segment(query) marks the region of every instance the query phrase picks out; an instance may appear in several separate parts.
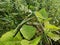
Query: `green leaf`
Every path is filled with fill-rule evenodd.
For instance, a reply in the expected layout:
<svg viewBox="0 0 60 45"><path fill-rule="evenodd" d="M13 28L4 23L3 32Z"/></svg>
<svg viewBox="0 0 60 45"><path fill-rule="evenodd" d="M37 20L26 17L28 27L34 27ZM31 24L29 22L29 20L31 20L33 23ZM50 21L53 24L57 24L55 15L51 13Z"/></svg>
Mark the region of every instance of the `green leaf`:
<svg viewBox="0 0 60 45"><path fill-rule="evenodd" d="M38 37L37 37L34 39L30 41L26 40L22 40L21 43L21 45L37 45L41 40L41 36L40 36Z"/></svg>
<svg viewBox="0 0 60 45"><path fill-rule="evenodd" d="M35 35L36 29L35 27L27 25L23 25L23 26L20 30L22 34L24 37L25 38L29 40Z"/></svg>
<svg viewBox="0 0 60 45"><path fill-rule="evenodd" d="M21 41L9 41L7 42L2 42L6 45L21 45L21 42L20 44Z"/></svg>
<svg viewBox="0 0 60 45"><path fill-rule="evenodd" d="M7 32L3 35L2 36L0 40L3 41L10 41L21 40L22 38L20 34L19 33L15 36L17 37L13 37L14 33L15 35L15 30L10 30L12 31Z"/></svg>
<svg viewBox="0 0 60 45"><path fill-rule="evenodd" d="M19 31L18 33L13 39L13 41L21 41L22 39L22 38Z"/></svg>
<svg viewBox="0 0 60 45"><path fill-rule="evenodd" d="M41 9L40 11L36 11L35 14L35 15L37 18L39 22L43 21L44 18L45 20L48 19L48 15L45 9L45 8Z"/></svg>
<svg viewBox="0 0 60 45"><path fill-rule="evenodd" d="M0 41L0 45L4 45L4 43Z"/></svg>
<svg viewBox="0 0 60 45"><path fill-rule="evenodd" d="M21 45L31 45L29 43L31 42L27 40L22 40L21 43Z"/></svg>
<svg viewBox="0 0 60 45"><path fill-rule="evenodd" d="M37 18L39 22L43 21L41 20L44 19L44 18L38 10L37 12L36 10L35 15Z"/></svg>
<svg viewBox="0 0 60 45"><path fill-rule="evenodd" d="M40 36L38 37L37 37L31 41L31 45L37 45L41 40L41 36Z"/></svg>
<svg viewBox="0 0 60 45"><path fill-rule="evenodd" d="M51 32L50 31L47 35L52 39L55 41L59 40L60 38L60 36Z"/></svg>
<svg viewBox="0 0 60 45"><path fill-rule="evenodd" d="M14 33L12 34L11 32L13 31L10 31L2 35L1 40L2 41L8 41L13 39L13 37L12 37Z"/></svg>
<svg viewBox="0 0 60 45"><path fill-rule="evenodd" d="M45 23L45 28L48 29L50 29L51 31L55 31L59 29L60 29L60 28L56 26L49 23L50 22L45 22L44 25ZM53 29L54 30L52 30L52 29Z"/></svg>
<svg viewBox="0 0 60 45"><path fill-rule="evenodd" d="M45 9L46 8L44 8L40 10L40 12L45 19L49 18L48 17L48 15Z"/></svg>
<svg viewBox="0 0 60 45"><path fill-rule="evenodd" d="M43 19L44 18L40 12L38 11L36 11L35 14L37 18Z"/></svg>
<svg viewBox="0 0 60 45"><path fill-rule="evenodd" d="M44 20L44 22L48 22L48 21L52 20L52 18L48 18Z"/></svg>

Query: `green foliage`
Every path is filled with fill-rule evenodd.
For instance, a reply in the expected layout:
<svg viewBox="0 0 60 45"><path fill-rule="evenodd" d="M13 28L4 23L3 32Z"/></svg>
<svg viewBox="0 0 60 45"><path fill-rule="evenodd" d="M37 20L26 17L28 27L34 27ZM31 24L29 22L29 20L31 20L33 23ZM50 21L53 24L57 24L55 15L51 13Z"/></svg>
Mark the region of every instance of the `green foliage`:
<svg viewBox="0 0 60 45"><path fill-rule="evenodd" d="M45 28L50 29L54 29L52 31L60 29L60 28L56 26L49 23L50 22L45 22Z"/></svg>
<svg viewBox="0 0 60 45"><path fill-rule="evenodd" d="M43 19L45 18L37 11L36 10L35 14L37 18L39 21L40 22L42 22L42 18Z"/></svg>
<svg viewBox="0 0 60 45"><path fill-rule="evenodd" d="M20 44L21 41L7 41L9 42L4 42L4 45L21 45L21 42Z"/></svg>
<svg viewBox="0 0 60 45"><path fill-rule="evenodd" d="M40 36L38 37L37 37L31 41L23 40L21 42L22 45L37 45L41 39L41 36Z"/></svg>
<svg viewBox="0 0 60 45"><path fill-rule="evenodd" d="M34 26L23 25L23 26L20 30L22 34L25 38L29 40L34 36L36 32L36 28L32 27ZM27 37L27 35L28 35L28 36Z"/></svg>
<svg viewBox="0 0 60 45"><path fill-rule="evenodd" d="M60 42L59 38L60 40L60 0L0 0L0 38L1 36L0 41L0 45L41 45L39 44L44 45L50 45L52 43L52 39L54 42ZM31 20L27 21L25 21L30 18L33 18ZM56 44L54 45L58 45L60 44ZM23 20L24 19L26 18L26 20ZM23 24L21 27L22 22ZM15 36L15 37L12 36L16 35ZM10 30L13 29L15 30Z"/></svg>
<svg viewBox="0 0 60 45"><path fill-rule="evenodd" d="M21 35L20 34L19 32L16 36L17 37L13 37L14 33L15 35L15 30L12 30L8 32L3 35L2 36L0 39L0 45L22 45L20 43L22 39Z"/></svg>
<svg viewBox="0 0 60 45"><path fill-rule="evenodd" d="M37 18L41 26L43 32L43 35L42 35L43 37L42 38L44 43L43 45L47 43L47 44L49 44L49 40L48 40L48 37L50 37L52 40L56 41L60 39L60 36L56 34L52 33L54 31L60 30L60 28L54 25L53 25L49 23L49 20L47 20L48 19L47 12L45 11L45 9L41 9L40 13L39 11L35 12L35 15ZM43 24L44 24L44 27ZM41 22L41 21L43 21ZM47 36L49 36L47 37ZM45 16L46 16L46 17Z"/></svg>
<svg viewBox="0 0 60 45"><path fill-rule="evenodd" d="M41 36L37 37L31 41L31 45L38 45L38 44L41 40Z"/></svg>
<svg viewBox="0 0 60 45"><path fill-rule="evenodd" d="M45 9L46 8L44 8L40 10L40 12L44 18L44 19L48 19L48 15Z"/></svg>
<svg viewBox="0 0 60 45"><path fill-rule="evenodd" d="M0 39L0 45L13 45L11 44L16 45L37 45L38 43L41 39L40 35L39 37L37 37L31 41L25 40L23 39L22 41L22 37L21 37L19 32L16 36L17 37L13 37L13 35L15 32L16 31L12 30L8 32L3 35ZM25 25L25 26L30 27L30 26ZM9 34L10 34L10 35L9 36Z"/></svg>
<svg viewBox="0 0 60 45"><path fill-rule="evenodd" d="M60 36L56 34L49 32L47 35L52 39L55 41L59 40L60 38Z"/></svg>
<svg viewBox="0 0 60 45"><path fill-rule="evenodd" d="M15 35L15 30L12 30L8 32L3 35L2 36L0 39L0 41L4 41L2 42L7 41L20 41L22 38L19 32L16 36L17 37L13 37L14 33Z"/></svg>
<svg viewBox="0 0 60 45"><path fill-rule="evenodd" d="M35 14L35 15L40 23L42 21L44 20L44 21L48 19L49 19L48 16L47 12L46 12L45 8L41 9L40 11L36 11Z"/></svg>
<svg viewBox="0 0 60 45"><path fill-rule="evenodd" d="M21 43L21 45L31 45L29 43L31 42L27 40L22 40Z"/></svg>

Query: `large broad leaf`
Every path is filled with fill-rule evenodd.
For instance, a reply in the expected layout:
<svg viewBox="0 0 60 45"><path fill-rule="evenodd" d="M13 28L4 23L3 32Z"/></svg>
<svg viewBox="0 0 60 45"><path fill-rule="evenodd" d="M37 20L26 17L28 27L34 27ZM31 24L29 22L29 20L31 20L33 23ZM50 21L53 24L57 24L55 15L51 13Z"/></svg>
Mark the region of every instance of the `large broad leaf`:
<svg viewBox="0 0 60 45"><path fill-rule="evenodd" d="M1 41L10 41L21 40L22 38L20 34L19 33L15 36L17 37L13 37L14 33L15 35L15 30L12 30L8 32L3 35L2 36L0 40Z"/></svg>
<svg viewBox="0 0 60 45"><path fill-rule="evenodd" d="M56 34L49 32L47 35L52 39L55 41L59 40L60 38L60 36Z"/></svg>
<svg viewBox="0 0 60 45"><path fill-rule="evenodd" d="M23 26L20 30L22 34L24 37L25 38L29 40L35 35L36 29L35 27L27 25L23 25Z"/></svg>

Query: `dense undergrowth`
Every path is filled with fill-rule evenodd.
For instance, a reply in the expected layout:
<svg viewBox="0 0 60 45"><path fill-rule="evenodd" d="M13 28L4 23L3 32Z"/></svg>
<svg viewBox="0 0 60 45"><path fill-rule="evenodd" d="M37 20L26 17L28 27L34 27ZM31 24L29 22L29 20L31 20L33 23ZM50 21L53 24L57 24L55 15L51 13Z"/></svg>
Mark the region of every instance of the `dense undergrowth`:
<svg viewBox="0 0 60 45"><path fill-rule="evenodd" d="M0 0L0 45L60 45L60 0Z"/></svg>

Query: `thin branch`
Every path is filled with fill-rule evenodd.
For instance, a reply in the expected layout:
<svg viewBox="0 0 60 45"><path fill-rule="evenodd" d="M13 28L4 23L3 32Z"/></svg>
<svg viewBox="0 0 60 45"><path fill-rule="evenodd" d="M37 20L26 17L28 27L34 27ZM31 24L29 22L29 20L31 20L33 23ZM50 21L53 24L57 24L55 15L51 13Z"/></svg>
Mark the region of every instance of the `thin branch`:
<svg viewBox="0 0 60 45"><path fill-rule="evenodd" d="M13 36L14 38L19 31L18 28L21 28L25 23L34 18L33 16L32 18L28 18L27 20L27 18L22 21L16 28L16 30L15 28L16 32Z"/></svg>
<svg viewBox="0 0 60 45"><path fill-rule="evenodd" d="M35 26L40 25L38 22L28 22L25 24L30 25L37 25Z"/></svg>

